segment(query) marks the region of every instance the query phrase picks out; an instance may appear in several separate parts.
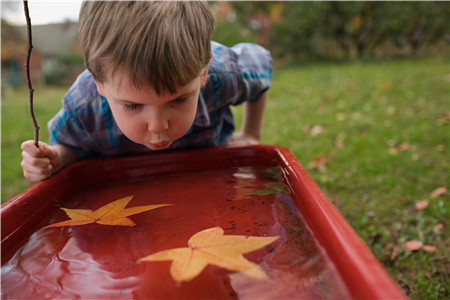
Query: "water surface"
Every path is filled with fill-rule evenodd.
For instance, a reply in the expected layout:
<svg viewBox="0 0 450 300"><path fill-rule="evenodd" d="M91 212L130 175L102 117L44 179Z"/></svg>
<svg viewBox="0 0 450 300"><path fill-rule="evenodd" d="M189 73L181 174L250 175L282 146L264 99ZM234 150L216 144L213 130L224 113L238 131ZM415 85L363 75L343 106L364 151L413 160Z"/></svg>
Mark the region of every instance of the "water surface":
<svg viewBox="0 0 450 300"><path fill-rule="evenodd" d="M91 224L79 226L56 228L42 228L47 225L68 219L64 212L55 206L41 222L41 229L32 233L24 245L13 253L7 254L12 257L1 266L2 299L46 298L57 299L65 298L76 299L108 298L113 299L185 298L256 299L336 299L351 298L334 266L314 237L292 201L293 193L280 192L264 196L256 196L252 193L276 182L284 182L281 170L244 167L181 173L113 182L105 186L95 186L55 201L68 208L96 209L119 198L134 195L128 207L143 205L169 203L174 205L130 216L137 225L132 227ZM223 228L226 235L279 236L277 241L261 249L244 255L249 260L260 265L271 279L267 281L258 280L214 266L209 266L197 277L190 282L176 283L169 275L170 262L138 262L139 259L162 250L187 246L188 239L197 232L216 226Z"/></svg>

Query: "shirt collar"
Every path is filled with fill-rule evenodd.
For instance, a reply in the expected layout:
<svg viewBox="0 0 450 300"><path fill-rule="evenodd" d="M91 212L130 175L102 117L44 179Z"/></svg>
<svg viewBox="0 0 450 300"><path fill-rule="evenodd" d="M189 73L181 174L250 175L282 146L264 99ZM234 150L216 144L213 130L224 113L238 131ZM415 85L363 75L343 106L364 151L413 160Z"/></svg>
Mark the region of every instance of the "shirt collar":
<svg viewBox="0 0 450 300"><path fill-rule="evenodd" d="M197 111L195 119L193 124L196 126L205 127L210 125L211 123L210 118L208 113L208 109L204 99L203 93L199 93L199 99L197 107Z"/></svg>

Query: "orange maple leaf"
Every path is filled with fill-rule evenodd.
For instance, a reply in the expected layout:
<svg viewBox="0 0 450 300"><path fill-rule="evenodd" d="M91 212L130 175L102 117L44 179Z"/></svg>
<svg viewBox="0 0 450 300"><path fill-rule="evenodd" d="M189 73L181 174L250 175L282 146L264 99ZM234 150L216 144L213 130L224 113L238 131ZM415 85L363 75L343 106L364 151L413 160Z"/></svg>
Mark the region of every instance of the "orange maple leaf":
<svg viewBox="0 0 450 300"><path fill-rule="evenodd" d="M172 277L176 282L189 281L199 275L208 264L216 265L231 271L240 271L249 276L258 279L268 279L267 274L256 264L247 260L241 255L261 248L269 244L278 239L278 237L248 237L241 235L235 235L223 236L224 232L222 228L218 227L214 227L199 232L190 237L187 248L177 248L159 252L140 259L140 261L163 261L172 260L170 271Z"/></svg>
<svg viewBox="0 0 450 300"><path fill-rule="evenodd" d="M60 208L64 210L71 220L56 223L45 227L45 228L54 227L68 226L83 225L92 223L96 223L104 225L134 226L136 224L130 219L126 217L128 216L151 210L165 206L170 206L174 204L162 204L139 206L129 208L125 208L126 206L131 200L133 196L128 196L105 205L94 211L87 209L76 209Z"/></svg>

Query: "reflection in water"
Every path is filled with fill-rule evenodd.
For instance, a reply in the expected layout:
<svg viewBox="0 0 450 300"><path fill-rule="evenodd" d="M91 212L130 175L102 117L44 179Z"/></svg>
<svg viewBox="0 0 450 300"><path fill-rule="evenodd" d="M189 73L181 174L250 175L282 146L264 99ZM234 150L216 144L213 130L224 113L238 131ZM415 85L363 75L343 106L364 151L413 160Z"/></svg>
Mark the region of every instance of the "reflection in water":
<svg viewBox="0 0 450 300"><path fill-rule="evenodd" d="M18 251L9 262L2 266L2 299L36 299L36 294L41 298L53 299L58 298L75 299L73 298L94 299L113 298L120 293L123 297L130 297L131 290L139 286L141 280L137 277L133 277L118 279L114 278L114 274L104 270L100 264L93 259L92 255L80 249L70 230L66 228L62 230L56 230L40 229L31 236L27 244Z"/></svg>
<svg viewBox="0 0 450 300"><path fill-rule="evenodd" d="M136 226L130 227L93 224L72 227L40 229L33 233L24 246L17 250L12 258L2 266L2 295L4 299L43 298L122 299L160 299L177 298L203 299L207 298L230 299L334 299L351 298L337 271L306 225L291 198L297 195L280 192L272 195L256 196L252 193L276 182L285 182L280 168L269 169L246 167L181 173L148 178L118 181L105 186L97 186L67 197L64 207L73 208L95 209L124 196L134 195L129 207L160 203L170 203L176 205L132 216ZM214 266L207 266L200 275L190 282L175 283L169 274L170 262L139 263L138 259L160 251L185 246L189 238L198 231L220 225L226 235L279 236L278 240L266 247L244 255L249 260L260 265L271 279L265 282ZM67 218L59 208L55 207L42 222L44 226Z"/></svg>
<svg viewBox="0 0 450 300"><path fill-rule="evenodd" d="M344 299L351 298L345 286L333 264L326 256L324 250L320 248L303 222L296 213L296 209L292 205L291 198L287 194L279 193L273 204L273 209L277 222L269 231L283 233L280 245L264 258L264 263L260 265L272 279L266 282L256 282L240 273L231 274L231 284L240 299Z"/></svg>

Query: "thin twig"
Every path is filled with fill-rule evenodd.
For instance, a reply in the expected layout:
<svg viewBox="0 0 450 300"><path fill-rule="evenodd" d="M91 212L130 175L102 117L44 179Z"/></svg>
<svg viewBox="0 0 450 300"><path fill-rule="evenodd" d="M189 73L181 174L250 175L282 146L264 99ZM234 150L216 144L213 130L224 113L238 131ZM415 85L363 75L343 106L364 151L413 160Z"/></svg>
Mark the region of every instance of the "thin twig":
<svg viewBox="0 0 450 300"><path fill-rule="evenodd" d="M39 148L38 144L39 138L39 127L34 114L33 103L33 96L34 90L32 87L30 73L30 64L31 52L33 47L32 42L32 37L31 22L29 14L28 5L28 0L23 0L24 6L25 15L27 24L28 44L27 56L26 65L26 69L28 85L29 95L29 112L31 116L33 122L34 128L34 137L35 147Z"/></svg>

